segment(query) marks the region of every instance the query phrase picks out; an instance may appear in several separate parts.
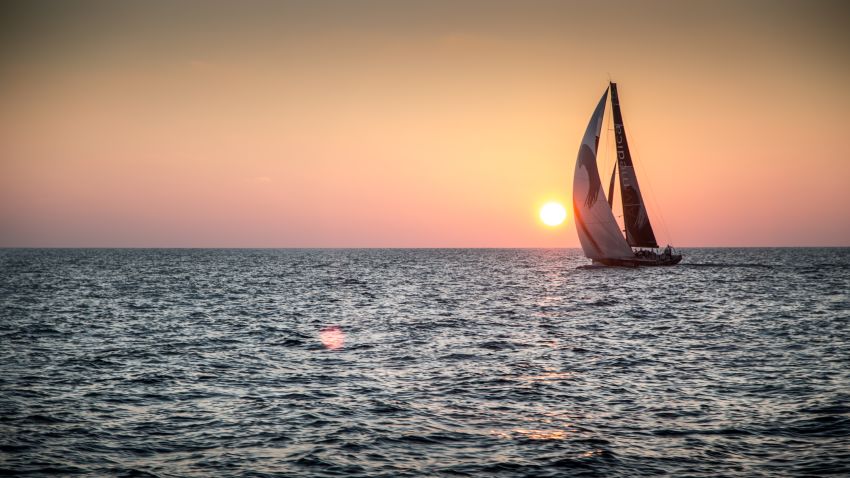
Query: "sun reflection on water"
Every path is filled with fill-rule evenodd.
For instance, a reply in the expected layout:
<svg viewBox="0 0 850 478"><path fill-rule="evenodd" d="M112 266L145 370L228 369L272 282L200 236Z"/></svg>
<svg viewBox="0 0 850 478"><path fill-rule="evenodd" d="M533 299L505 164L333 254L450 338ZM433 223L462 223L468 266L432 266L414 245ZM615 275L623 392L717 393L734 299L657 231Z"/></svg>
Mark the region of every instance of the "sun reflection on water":
<svg viewBox="0 0 850 478"><path fill-rule="evenodd" d="M546 430L524 429L515 429L514 432L526 438L534 440L563 440L567 435L567 430Z"/></svg>
<svg viewBox="0 0 850 478"><path fill-rule="evenodd" d="M524 381L546 381L563 380L570 379L574 377L574 372L547 372L542 374L534 375L528 375L520 377L519 380Z"/></svg>
<svg viewBox="0 0 850 478"><path fill-rule="evenodd" d="M329 350L335 350L344 346L345 338L345 334L338 325L334 325L323 328L320 332L319 337L321 342L324 347Z"/></svg>
<svg viewBox="0 0 850 478"><path fill-rule="evenodd" d="M522 438L533 440L564 440L568 435L568 431L561 429L522 429L518 428L507 431L493 430L490 432L499 438L505 439Z"/></svg>

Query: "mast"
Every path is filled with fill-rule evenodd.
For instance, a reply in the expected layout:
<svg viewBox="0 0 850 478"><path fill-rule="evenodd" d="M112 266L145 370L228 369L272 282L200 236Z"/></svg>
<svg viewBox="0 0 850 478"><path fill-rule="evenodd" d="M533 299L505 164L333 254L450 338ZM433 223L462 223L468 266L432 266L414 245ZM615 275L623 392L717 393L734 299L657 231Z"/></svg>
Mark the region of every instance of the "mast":
<svg viewBox="0 0 850 478"><path fill-rule="evenodd" d="M620 170L620 182L624 221L627 243L633 247L646 247L657 248L658 246L646 209L640 190L636 174L629 149L622 117L616 83L611 82L610 86L617 158L617 163Z"/></svg>
<svg viewBox="0 0 850 478"><path fill-rule="evenodd" d="M615 162L610 181L608 193L608 201L609 207L613 209L613 199L615 179L617 166L617 162Z"/></svg>

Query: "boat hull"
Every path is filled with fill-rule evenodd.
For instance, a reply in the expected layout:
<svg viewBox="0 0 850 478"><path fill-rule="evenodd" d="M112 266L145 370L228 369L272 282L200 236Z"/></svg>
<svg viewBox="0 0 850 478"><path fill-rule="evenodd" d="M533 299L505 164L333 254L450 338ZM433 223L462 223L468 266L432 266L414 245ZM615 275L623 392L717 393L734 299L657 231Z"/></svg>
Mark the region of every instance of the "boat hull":
<svg viewBox="0 0 850 478"><path fill-rule="evenodd" d="M652 258L649 257L629 259L594 259L594 263L602 264L607 266L622 267L638 267L661 266L670 266L678 264L682 259L682 255L678 254L667 256L659 256Z"/></svg>

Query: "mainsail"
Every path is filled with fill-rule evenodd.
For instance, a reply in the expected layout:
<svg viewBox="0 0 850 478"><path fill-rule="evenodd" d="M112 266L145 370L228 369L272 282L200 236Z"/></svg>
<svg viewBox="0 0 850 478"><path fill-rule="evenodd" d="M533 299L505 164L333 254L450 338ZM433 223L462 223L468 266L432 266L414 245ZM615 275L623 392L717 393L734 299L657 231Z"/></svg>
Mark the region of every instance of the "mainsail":
<svg viewBox="0 0 850 478"><path fill-rule="evenodd" d="M621 190L626 237L629 245L635 247L646 247L657 248L658 246L639 187L626 136L618 96L616 83L610 82L615 138Z"/></svg>
<svg viewBox="0 0 850 478"><path fill-rule="evenodd" d="M634 254L621 233L605 196L598 170L596 158L603 115L608 93L607 88L595 109L586 130L578 154L574 176L573 191L573 208L579 239L586 257L593 259L634 259Z"/></svg>

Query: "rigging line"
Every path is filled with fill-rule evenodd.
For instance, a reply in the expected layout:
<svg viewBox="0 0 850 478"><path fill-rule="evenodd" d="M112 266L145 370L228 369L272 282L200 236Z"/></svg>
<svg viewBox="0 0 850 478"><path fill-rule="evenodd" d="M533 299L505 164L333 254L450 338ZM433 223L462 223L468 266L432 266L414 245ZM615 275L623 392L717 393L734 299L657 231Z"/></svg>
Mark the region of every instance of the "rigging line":
<svg viewBox="0 0 850 478"><path fill-rule="evenodd" d="M600 217L598 214L591 209L588 209L588 212L593 216L594 222L584 221L588 224L594 223L597 224L608 224L609 222ZM625 239L619 232L615 234L606 228L601 229L610 237L619 237L619 239L625 241ZM620 226L615 226L618 228Z"/></svg>
<svg viewBox="0 0 850 478"><path fill-rule="evenodd" d="M627 242L626 238L620 233L618 225L615 218L615 225L617 233L612 232L607 229L609 228L602 228L602 230L608 237L612 238L616 237L618 241L622 241L626 243L628 248L631 249ZM598 212L593 210L593 208L588 208L588 211L597 224L605 224L610 223L604 219L600 217ZM590 224L591 222L585 220L585 223ZM604 191L604 185L600 190L600 191ZM603 192L602 196L604 200L604 192ZM611 210L606 208L606 212ZM613 217L613 211L612 214Z"/></svg>
<svg viewBox="0 0 850 478"><path fill-rule="evenodd" d="M607 104L611 101L610 97L606 102L606 107L604 113L607 120L605 127L605 150L603 158L605 161L605 166L604 171L608 171L614 164L617 160L617 155L612 151L614 151L611 147L612 142L611 139L611 133L614 129L611 125L613 109L607 108ZM611 191L608 191L608 196L611 196Z"/></svg>
<svg viewBox="0 0 850 478"><path fill-rule="evenodd" d="M615 227L617 232L613 232L603 227L602 230L608 238L613 238L617 242L622 241L628 245L626 246L630 249L624 236L620 233L616 218L614 218ZM593 222L583 219L586 224L595 223L608 223L608 221L600 217L598 212L593 210L593 208L587 208ZM614 157L617 155L612 153L610 134L611 128L606 126L605 139L605 149L609 155ZM611 100L609 95L603 115L607 112L607 121L610 126L612 119L612 115L613 109L607 107ZM597 176L599 176L599 160L601 149L597 142L597 147L594 153L594 159L597 164ZM601 182L601 177L599 177L602 200L605 201L604 186ZM607 211L613 215L613 211L606 208ZM602 137L600 134L600 141L602 141Z"/></svg>
<svg viewBox="0 0 850 478"><path fill-rule="evenodd" d="M626 238L621 232L620 226L612 210L608 209L613 217L615 226L616 233L611 231L604 227L602 229L607 237L614 239L617 242L622 241L626 243L628 248L631 249ZM616 154L613 149L610 134L612 128L606 126L605 143L605 149L614 160L611 162L617 161ZM608 224L607 218L600 217L599 213L608 216L604 213L596 211L592 208L589 208L588 211L596 224ZM611 96L606 102L606 107L603 114L607 113L607 121L609 125L613 120L613 106ZM599 163L600 149L598 146L595 152L595 159L597 163L597 176L599 173ZM600 188L602 198L605 199L604 186L601 182L600 176ZM586 224L590 222L585 220ZM607 172L608 166L605 169ZM612 106L609 108L609 104Z"/></svg>
<svg viewBox="0 0 850 478"><path fill-rule="evenodd" d="M612 159L612 165L617 175L617 182L614 189L621 191L619 203L612 203L612 215L614 212L614 205L620 206L617 209L622 213L619 215L615 215L615 220L618 230L622 231L627 242L624 206L621 186L622 178L622 168L619 167L619 157L616 146L616 136L610 133L614 131L613 123L614 111L613 99L610 99L609 122L612 123L609 133L611 137L609 141L610 149L610 155ZM612 190L612 195L615 194ZM619 216L620 220L617 219Z"/></svg>
<svg viewBox="0 0 850 478"><path fill-rule="evenodd" d="M586 220L583 221L587 224L595 223L600 224L607 224L608 222L598 214L604 214L594 210L594 208L588 208L586 212L589 212L593 222ZM609 231L607 227L600 229L610 238L618 238L617 241L628 242L619 231L619 225L617 225L615 218L615 226L617 231L616 233ZM604 202L604 185L599 191L603 191L601 195ZM611 210L606 208L606 212ZM597 168L597 176L598 174L598 166ZM599 200L597 196L597 203Z"/></svg>
<svg viewBox="0 0 850 478"><path fill-rule="evenodd" d="M603 144L606 140L605 135L601 133L600 140L600 144L597 151L596 155L597 163L597 168L598 172L602 166L601 161L603 158L603 152L606 148ZM601 173L600 176L601 178Z"/></svg>
<svg viewBox="0 0 850 478"><path fill-rule="evenodd" d="M612 121L613 123L613 104L610 94L606 102L606 106L604 113L606 120L605 133L604 137L605 141L604 144L605 148L603 153L597 155L597 164L600 156L602 157L604 164L603 170L607 176L607 170L616 168L618 160L616 150L613 146L614 142L611 134L613 130ZM607 197L613 214L613 203L610 197L615 192L609 188L609 197ZM611 79L609 74L609 89ZM618 229L620 228L618 222Z"/></svg>
<svg viewBox="0 0 850 478"><path fill-rule="evenodd" d="M616 237L617 242L622 241L625 243L627 248L631 249L626 240L623 236L618 229L616 233L609 231L608 228L603 228L601 229L608 237L612 238ZM600 220L599 216L591 210L589 211L596 221L597 224L604 223L608 224L608 221ZM618 228L620 226L614 226ZM589 224L586 220L585 222Z"/></svg>
<svg viewBox="0 0 850 478"><path fill-rule="evenodd" d="M654 189L651 178L651 174L647 170L641 162L641 169L643 173L643 176L647 178L647 183L649 187L649 191L654 207L660 217L663 229L668 239L668 244L671 244L675 242L667 224L666 219L661 206Z"/></svg>
<svg viewBox="0 0 850 478"><path fill-rule="evenodd" d="M630 126L627 127L625 118L623 118L623 124L627 131L631 132L629 140L630 144L630 148L634 154L632 154L632 162L636 167L639 162L642 175L646 179L646 183L649 187L649 193L655 209L660 217L663 229L668 240L668 244L672 244L674 242L672 236L669 231L664 215L659 202L656 197L652 183L651 176L641 161L635 161L635 157L641 157L637 146L637 142L635 138L634 129Z"/></svg>

